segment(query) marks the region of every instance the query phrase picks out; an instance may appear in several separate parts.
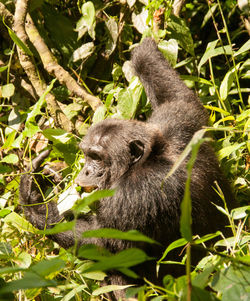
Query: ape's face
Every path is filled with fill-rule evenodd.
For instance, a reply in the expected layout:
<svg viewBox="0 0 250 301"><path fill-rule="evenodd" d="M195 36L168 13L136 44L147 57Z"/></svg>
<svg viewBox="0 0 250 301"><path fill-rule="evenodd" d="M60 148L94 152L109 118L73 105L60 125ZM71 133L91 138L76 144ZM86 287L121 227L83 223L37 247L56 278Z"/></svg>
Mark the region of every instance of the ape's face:
<svg viewBox="0 0 250 301"><path fill-rule="evenodd" d="M103 189L106 188L114 188L120 177L128 171L130 167L140 160L144 152L144 143L137 139L131 139L131 133L125 130L124 124L126 123L126 127L129 122L118 120L106 120L93 126L89 129L88 133L80 144L80 147L85 156L85 163L84 167L79 174L76 180L77 184L85 188L86 192L95 188Z"/></svg>

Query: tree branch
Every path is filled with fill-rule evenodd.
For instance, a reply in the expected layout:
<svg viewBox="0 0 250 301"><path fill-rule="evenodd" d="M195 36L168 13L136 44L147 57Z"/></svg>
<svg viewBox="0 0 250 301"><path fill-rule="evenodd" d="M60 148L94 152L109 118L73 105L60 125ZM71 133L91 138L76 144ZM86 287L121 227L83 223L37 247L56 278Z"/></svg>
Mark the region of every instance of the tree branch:
<svg viewBox="0 0 250 301"><path fill-rule="evenodd" d="M21 48L17 47L20 63L27 75L38 96L41 97L43 93L46 89L46 84L37 73L37 71L33 62L29 55L26 54ZM13 28L16 34L21 41L27 46L29 39L26 33L25 28L25 21L27 13L28 5L29 0L16 0L16 9L14 17L14 24ZM56 126L61 127L67 131L73 131L73 124L68 119L62 111L59 106L55 98L52 94L48 93L46 97L47 105L48 103L48 108L55 122Z"/></svg>
<svg viewBox="0 0 250 301"><path fill-rule="evenodd" d="M92 108L95 111L98 107L103 105L100 99L88 93L84 88L80 86L77 82L63 67L59 65L56 59L53 55L40 35L31 17L27 15L26 29L30 40L33 44L37 50L43 63L45 70L50 74L58 79L61 84L65 84L69 90L72 94L81 98L85 100Z"/></svg>
<svg viewBox="0 0 250 301"><path fill-rule="evenodd" d="M183 6L185 2L185 0L175 0L173 4L173 13L175 16L179 16Z"/></svg>

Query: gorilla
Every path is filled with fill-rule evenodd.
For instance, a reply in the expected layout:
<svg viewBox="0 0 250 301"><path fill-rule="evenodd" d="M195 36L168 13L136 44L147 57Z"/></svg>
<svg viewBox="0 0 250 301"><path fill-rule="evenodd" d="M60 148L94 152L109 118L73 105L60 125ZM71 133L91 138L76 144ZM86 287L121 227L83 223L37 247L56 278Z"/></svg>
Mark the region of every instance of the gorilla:
<svg viewBox="0 0 250 301"><path fill-rule="evenodd" d="M141 44L133 50L131 60L136 73L141 81L152 106L152 114L147 121L107 119L90 127L87 134L80 143L80 147L84 154L86 162L76 180L77 184L87 189L91 188L102 189L116 189L114 196L101 199L95 215L86 215L78 218L75 231L68 231L49 236L65 249L74 245L77 239L78 245L93 244L104 247L113 253L132 247L140 247L150 256L158 258L169 244L180 237L180 205L183 198L187 176L187 170L186 166L188 158L182 162L176 171L170 177L166 176L195 133L207 124L208 116L197 96L186 86L177 73L170 65L159 50L154 40L146 37ZM226 222L225 218L212 203L223 205L221 198L216 190L218 184L229 206L234 202L230 187L219 167L218 162L210 145L206 142L201 146L192 171L191 182L192 216L192 233L201 235L221 230L225 227ZM50 201L44 206L43 198L31 174L25 174L21 177L20 186L20 196L21 204L35 206L24 206L25 215L30 222L39 229L50 228L62 220L55 203ZM144 243L112 239L94 238L83 238L81 234L85 231L100 228L114 228L122 231L137 230L160 243L161 245L151 245ZM158 281L154 265L147 262L134 269L141 277L145 277L151 281ZM122 284L135 282L114 271L110 275L110 284ZM48 156L48 151L44 151L33 163L33 171L36 171L44 157ZM168 268L163 274L176 272ZM119 298L122 294L117 293L114 299Z"/></svg>

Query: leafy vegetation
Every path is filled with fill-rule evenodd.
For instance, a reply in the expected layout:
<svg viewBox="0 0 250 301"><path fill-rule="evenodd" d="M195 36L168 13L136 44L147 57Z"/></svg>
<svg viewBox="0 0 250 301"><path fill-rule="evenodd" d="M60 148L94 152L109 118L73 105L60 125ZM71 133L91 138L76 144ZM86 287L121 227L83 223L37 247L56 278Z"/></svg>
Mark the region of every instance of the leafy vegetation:
<svg viewBox="0 0 250 301"><path fill-rule="evenodd" d="M250 131L249 66L249 7L246 1L186 1L179 13L171 14L173 1L154 0L149 2L132 0L124 1L62 1L58 0L24 1L0 0L1 25L0 82L1 87L0 128L1 134L0 167L0 230L0 300L102 300L103 293L122 288L113 286L98 286L109 269L117 269L126 274L135 277L130 267L149 259L143 251L136 249L127 250L115 255L91 246L83 246L80 251L83 261L76 257L74 250L69 251L62 249L44 236L52 230L38 231L25 220L19 202L18 188L20 177L34 156L46 147L53 149L43 166L49 173L56 170L53 188L44 195L45 201L58 200L61 212L67 210L79 196L73 183L83 161L77 145L91 124L107 118L135 118L144 119L150 112L150 107L140 82L132 74L129 62L130 51L143 37L153 35L159 43L159 47L189 87L195 90L210 114L210 126L205 130L210 132L221 164L235 191L238 207L229 213L226 206L218 209L228 216L228 223L232 230L232 237L226 239L221 232L206 235L201 238L192 238L190 224L190 199L188 182L182 209L181 227L183 238L167 246L162 258L157 258L156 267L168 263L168 253L187 245L184 260L178 264L186 264L186 274L176 279L169 275L165 276L162 287L156 286L145 279L145 286L127 288L127 298L137 294L139 300L145 300L150 297L154 300L248 300L250 295L249 205L250 193L249 185L250 179ZM135 231L124 232L108 229L83 233L87 236L93 236L153 242L148 238ZM94 209L95 201L114 192L106 191L83 196L74 206L76 214ZM190 260L190 244L207 249L207 255L191 271ZM192 171L192 161L202 139L199 135L191 144L192 155L187 170L189 175ZM53 230L59 232L74 228L74 221L56 226ZM25 6L29 2L28 16Z"/></svg>

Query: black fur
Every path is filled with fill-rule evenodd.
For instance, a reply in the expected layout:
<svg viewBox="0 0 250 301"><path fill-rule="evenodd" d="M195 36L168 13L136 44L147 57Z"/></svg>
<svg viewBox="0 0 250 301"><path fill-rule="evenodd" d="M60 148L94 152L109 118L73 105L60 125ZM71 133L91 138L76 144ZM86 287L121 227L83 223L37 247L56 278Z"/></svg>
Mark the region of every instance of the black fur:
<svg viewBox="0 0 250 301"><path fill-rule="evenodd" d="M186 161L182 163L176 172L169 178L165 179L168 172L196 131L207 125L207 114L199 100L194 94L180 79L176 71L172 69L161 53L152 39L147 38L132 52L132 62L137 73L144 86L153 108L153 113L146 123L133 120L120 120L108 119L91 127L80 145L85 154L86 162L76 181L80 185L85 187L116 188L116 194L112 197L101 200L95 216L83 217L77 221L77 233L80 244L92 243L105 247L114 252L139 245L135 242L98 239L93 238L87 239L79 238L82 232L90 229L103 228L114 228L124 231L136 229L161 243L163 247L139 244L151 256L159 257L166 246L180 237L179 227L180 205L183 197L186 178ZM211 202L224 205L213 188L216 181L222 190L229 205L233 200L230 189L219 168L216 157L209 145L202 145L192 172L191 191L192 203L193 233L201 235L225 228L225 219ZM46 221L49 228L52 223L58 222L60 218L55 204L50 202L48 206L48 216L45 222L45 206L24 207L29 220L38 228L43 229ZM26 175L21 179L20 190L20 196L23 204L35 203L41 200L41 194L37 191L30 175ZM74 234L69 231L65 233L56 234L50 237L67 249L75 243ZM147 276L151 281L156 281L156 276L151 265L147 263L137 270L143 276ZM126 283L126 278L114 274L111 278L111 282Z"/></svg>

